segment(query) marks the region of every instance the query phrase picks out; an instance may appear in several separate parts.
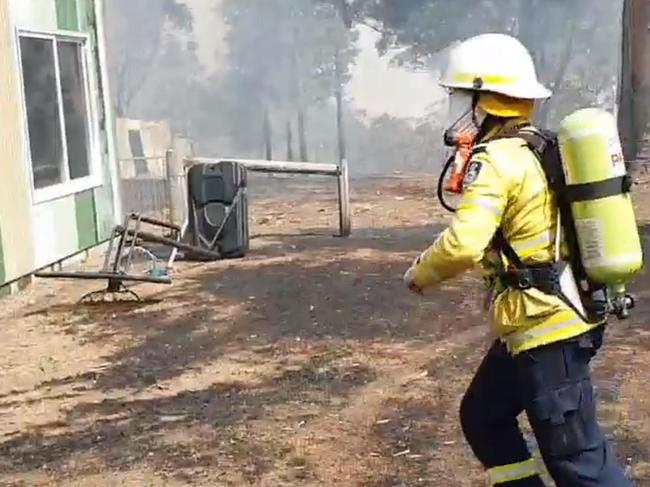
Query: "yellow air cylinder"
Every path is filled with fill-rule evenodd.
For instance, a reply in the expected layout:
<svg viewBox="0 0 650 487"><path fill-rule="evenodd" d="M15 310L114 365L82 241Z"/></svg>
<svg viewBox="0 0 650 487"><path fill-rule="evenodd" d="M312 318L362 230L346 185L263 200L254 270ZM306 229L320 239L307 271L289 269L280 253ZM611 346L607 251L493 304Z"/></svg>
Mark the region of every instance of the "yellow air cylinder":
<svg viewBox="0 0 650 487"><path fill-rule="evenodd" d="M583 265L588 276L594 282L605 285L616 295L624 294L626 283L641 270L643 263L642 248L629 189L631 184L626 171L620 140L615 119L609 112L598 108L579 109L561 121L558 133L558 139L569 199Z"/></svg>

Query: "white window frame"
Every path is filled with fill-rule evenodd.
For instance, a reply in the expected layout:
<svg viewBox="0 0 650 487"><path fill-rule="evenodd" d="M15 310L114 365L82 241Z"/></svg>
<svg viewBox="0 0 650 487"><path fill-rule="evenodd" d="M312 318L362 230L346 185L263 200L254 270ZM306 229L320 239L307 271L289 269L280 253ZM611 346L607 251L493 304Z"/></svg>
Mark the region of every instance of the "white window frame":
<svg viewBox="0 0 650 487"><path fill-rule="evenodd" d="M102 186L103 182L103 177L97 101L92 98L91 79L89 73L90 59L92 59L90 36L84 33L65 31L37 31L22 29L16 29L16 41L23 113L23 131L25 143L25 156L27 172L31 189L33 203L37 204L68 196L90 189ZM52 41L54 45L54 57L62 141L64 161L63 174L63 182L42 188L35 188L31 151L22 61L21 38L34 38ZM66 41L80 43L82 73L82 81L86 101L87 137L88 148L89 176L70 180L65 121L65 116L61 96L61 79L57 45L57 41Z"/></svg>

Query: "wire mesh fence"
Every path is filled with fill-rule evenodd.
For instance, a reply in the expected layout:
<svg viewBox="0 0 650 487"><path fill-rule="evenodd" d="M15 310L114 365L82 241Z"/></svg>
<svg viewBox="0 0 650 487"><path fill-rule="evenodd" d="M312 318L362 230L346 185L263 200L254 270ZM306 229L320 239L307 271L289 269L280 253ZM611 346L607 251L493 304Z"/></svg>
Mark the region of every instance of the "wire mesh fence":
<svg viewBox="0 0 650 487"><path fill-rule="evenodd" d="M173 151L169 150L166 154L158 156L139 157L120 159L119 164L120 189L122 197L122 207L125 214L136 213L165 221L182 224L187 216L187 209L186 178L182 166L182 161L178 159ZM181 163L181 168L175 167Z"/></svg>
<svg viewBox="0 0 650 487"><path fill-rule="evenodd" d="M125 214L136 213L163 220L170 220L172 216L172 207L171 182L168 168L166 155L158 155L159 156L139 157L119 160L119 172L122 206Z"/></svg>

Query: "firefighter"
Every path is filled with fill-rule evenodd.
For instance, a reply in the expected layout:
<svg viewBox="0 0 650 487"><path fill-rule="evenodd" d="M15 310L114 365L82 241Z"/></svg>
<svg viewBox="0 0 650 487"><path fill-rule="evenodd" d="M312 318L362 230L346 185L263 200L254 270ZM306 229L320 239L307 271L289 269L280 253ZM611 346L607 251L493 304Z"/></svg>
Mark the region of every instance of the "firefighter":
<svg viewBox="0 0 650 487"><path fill-rule="evenodd" d="M460 417L463 432L475 455L487 471L491 484L506 487L543 486L536 463L518 426L517 416L526 412L548 472L559 487L624 487L633 485L619 465L597 421L594 393L590 372L590 361L602 344L604 321L589 323L566 301L533 285L527 289L512 287L502 270L511 257L504 255L503 239L524 264L541 269L553 261L556 250L557 207L537 157L517 134L522 130L535 130L531 123L536 100L548 99L552 93L538 81L533 60L526 48L515 38L499 34L486 34L471 38L452 47L441 84L450 94L449 123L445 136L446 144L466 145L468 140L473 141L462 183L462 195L451 223L413 263L403 277L408 288L418 294L476 266L480 267L490 285L489 313L496 339L482 361L461 402Z"/></svg>

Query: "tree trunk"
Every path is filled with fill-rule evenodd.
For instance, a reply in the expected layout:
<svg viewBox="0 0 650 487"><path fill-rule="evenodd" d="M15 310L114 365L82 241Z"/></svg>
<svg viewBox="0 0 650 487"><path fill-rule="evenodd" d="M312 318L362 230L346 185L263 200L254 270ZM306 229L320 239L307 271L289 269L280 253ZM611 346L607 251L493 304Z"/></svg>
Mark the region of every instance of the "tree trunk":
<svg viewBox="0 0 650 487"><path fill-rule="evenodd" d="M299 148L299 154L300 160L306 162L309 160L308 157L306 136L305 117L304 111L301 109L298 113L298 126Z"/></svg>
<svg viewBox="0 0 650 487"><path fill-rule="evenodd" d="M340 57L338 47L335 53L335 88L337 123L337 137L339 157L339 162L346 160L346 150L345 137L343 123L343 111L342 92L343 88L342 84L340 62Z"/></svg>
<svg viewBox="0 0 650 487"><path fill-rule="evenodd" d="M304 100L304 89L302 75L302 60L298 48L303 37L300 23L294 27L293 34L293 46L291 54L291 76L289 98L293 105L292 109L297 111L298 117L297 124L298 134L299 160L303 161L307 161L307 151L305 131Z"/></svg>
<svg viewBox="0 0 650 487"><path fill-rule="evenodd" d="M115 109L115 117L118 118L124 118L124 111L123 106L118 96L118 100L116 101L114 109Z"/></svg>
<svg viewBox="0 0 650 487"><path fill-rule="evenodd" d="M555 76L551 82L549 87L552 91L557 92L558 88L562 83L571 60L573 52L574 36L570 35L564 48ZM536 120L540 127L545 127L548 123L548 119L550 114L551 104L549 99L541 103L537 111Z"/></svg>
<svg viewBox="0 0 650 487"><path fill-rule="evenodd" d="M647 31L648 11L646 0L625 0L623 5L622 44L622 58L618 97L618 128L622 143L625 160L629 170L633 162L639 155L639 151L642 144L646 126L648 95L646 87L646 71L648 67L647 53L645 43L648 35Z"/></svg>
<svg viewBox="0 0 650 487"><path fill-rule="evenodd" d="M638 159L642 148L647 127L648 115L648 91L646 74L648 61L647 56L648 28L648 6L646 0L637 0L633 2L631 39L632 43L632 50L631 54L632 60L631 72L634 97L634 107L633 120L634 128L633 132L634 140L633 148L634 156L633 160Z"/></svg>
<svg viewBox="0 0 650 487"><path fill-rule="evenodd" d="M266 160L272 160L272 135L270 118L269 113L266 108L264 111L264 124L263 128L264 132L264 140L265 154Z"/></svg>
<svg viewBox="0 0 650 487"><path fill-rule="evenodd" d="M337 0L337 6L341 20L347 29L351 29L353 22L353 14L352 10L351 5L347 0Z"/></svg>
<svg viewBox="0 0 650 487"><path fill-rule="evenodd" d="M287 161L292 161L294 160L293 149L292 130L291 123L289 120L287 123Z"/></svg>

